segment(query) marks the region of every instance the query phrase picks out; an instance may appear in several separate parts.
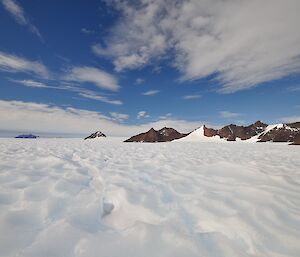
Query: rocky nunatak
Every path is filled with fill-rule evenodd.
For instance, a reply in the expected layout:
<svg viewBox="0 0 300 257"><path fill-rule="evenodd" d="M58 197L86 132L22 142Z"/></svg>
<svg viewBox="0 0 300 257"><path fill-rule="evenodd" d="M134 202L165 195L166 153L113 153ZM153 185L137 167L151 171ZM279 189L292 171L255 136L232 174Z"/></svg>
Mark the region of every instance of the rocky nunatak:
<svg viewBox="0 0 300 257"><path fill-rule="evenodd" d="M273 125L275 126L271 129L267 131L262 133L259 137L259 141L257 142L270 142L268 141L277 142L294 142L294 139L299 136L300 132L300 122L296 122L298 123L283 124Z"/></svg>
<svg viewBox="0 0 300 257"><path fill-rule="evenodd" d="M173 140L181 138L187 135L179 132L172 128L169 128L165 127L159 130L156 130L152 128L148 131L147 132L136 135L124 141L127 142L166 142L173 141Z"/></svg>
<svg viewBox="0 0 300 257"><path fill-rule="evenodd" d="M248 126L240 126L232 124L224 127L218 130L213 129L204 127L204 135L208 137L218 136L222 139L229 141L234 141L238 138L242 140L246 140L250 139L255 136L257 137L257 142L294 142L294 139L298 138L300 134L300 122L284 124L268 125L260 121L255 122L255 123Z"/></svg>
<svg viewBox="0 0 300 257"><path fill-rule="evenodd" d="M84 140L88 139L92 139L106 137L106 135L100 131L96 131L98 132L93 133L89 136L85 138L84 139Z"/></svg>
<svg viewBox="0 0 300 257"><path fill-rule="evenodd" d="M216 136L217 135L227 140L228 141L236 141L236 138L240 138L242 140L246 140L258 135L264 131L268 125L259 121L256 122L248 126L240 126L233 124L228 125L218 130L208 128L204 126L204 135L208 137Z"/></svg>
<svg viewBox="0 0 300 257"><path fill-rule="evenodd" d="M290 142L294 144L300 144L300 122L281 124L269 125L264 123L260 121L258 121L248 126L244 126L232 124L225 126L220 129L207 128L204 124L203 129L203 133L205 137L216 137L222 140L231 141L235 141L238 139L243 141L251 139L255 142ZM128 139L124 142L166 142L171 141L182 138L188 135L188 134L181 133L172 128L164 128L160 130L155 130L152 128L148 131L144 133L139 134Z"/></svg>

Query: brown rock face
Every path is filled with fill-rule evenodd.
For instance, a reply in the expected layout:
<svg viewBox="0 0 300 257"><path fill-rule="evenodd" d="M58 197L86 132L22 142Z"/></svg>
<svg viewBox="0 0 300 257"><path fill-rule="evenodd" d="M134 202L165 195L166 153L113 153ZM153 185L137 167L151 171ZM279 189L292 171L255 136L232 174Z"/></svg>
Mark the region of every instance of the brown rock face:
<svg viewBox="0 0 300 257"><path fill-rule="evenodd" d="M291 123L287 124L282 124L276 125L273 129L266 131L268 125L260 121L258 121L248 126L240 126L233 124L228 125L218 130L206 127L206 126L203 127L204 131L204 136L209 137L218 136L228 141L234 141L238 138L242 140L246 140L251 138L257 135L259 142L265 142L269 141L276 142L293 142L293 144L300 144L300 122ZM152 128L148 131L144 133L139 134L128 139L124 142L166 142L181 138L186 136L189 134L183 134L179 132L172 128L167 128L165 127L157 131Z"/></svg>
<svg viewBox="0 0 300 257"><path fill-rule="evenodd" d="M219 134L220 138L227 138L227 141L235 141L236 137L236 133L238 129L236 125L231 124L229 125L224 127L218 131L218 136Z"/></svg>
<svg viewBox="0 0 300 257"><path fill-rule="evenodd" d="M296 122L292 123L289 123L286 125L292 128L296 128L300 129L300 122Z"/></svg>
<svg viewBox="0 0 300 257"><path fill-rule="evenodd" d="M208 128L204 125L203 129L204 127L204 135L208 137L212 137L217 135L218 131L214 129L210 128Z"/></svg>
<svg viewBox="0 0 300 257"><path fill-rule="evenodd" d="M266 142L270 141L275 142L293 142L294 138L300 133L300 122L291 123L287 124L280 124L273 128L272 130L265 132L265 130L268 125L259 121L256 122L248 126L239 126L232 124L226 126L218 130L215 130L204 127L204 135L209 137L213 136L218 135L222 138L226 139L228 141L236 141L236 138L240 138L242 140L246 140L251 138L254 136L258 136L259 142Z"/></svg>
<svg viewBox="0 0 300 257"><path fill-rule="evenodd" d="M183 134L179 132L172 128L167 128L165 127L157 131L152 128L148 131L144 133L139 134L128 139L123 142L166 142L173 141L173 140L181 138L187 135L188 134Z"/></svg>
<svg viewBox="0 0 300 257"><path fill-rule="evenodd" d="M211 129L204 127L204 135L209 137L214 136L219 134L220 138L224 138L228 141L235 141L237 137L238 138L242 139L240 140L245 140L249 139L254 136L258 135L264 131L264 129L268 126L260 121L255 122L255 123L245 127L246 126L239 126L232 124L226 126L218 130Z"/></svg>
<svg viewBox="0 0 300 257"><path fill-rule="evenodd" d="M290 126L290 124L283 124L280 126L276 127L269 131L265 133L262 133L259 137L260 141L258 142L266 142L270 141L275 142L293 142L295 137L300 133L300 129L299 128ZM293 124L298 124L296 123L295 123Z"/></svg>
<svg viewBox="0 0 300 257"><path fill-rule="evenodd" d="M169 128L165 127L158 131L159 133L162 137L165 142L170 141L172 141L176 139L179 139L186 136L188 134L181 133L172 128Z"/></svg>
<svg viewBox="0 0 300 257"><path fill-rule="evenodd" d="M295 137L293 141L292 145L300 145L300 131Z"/></svg>

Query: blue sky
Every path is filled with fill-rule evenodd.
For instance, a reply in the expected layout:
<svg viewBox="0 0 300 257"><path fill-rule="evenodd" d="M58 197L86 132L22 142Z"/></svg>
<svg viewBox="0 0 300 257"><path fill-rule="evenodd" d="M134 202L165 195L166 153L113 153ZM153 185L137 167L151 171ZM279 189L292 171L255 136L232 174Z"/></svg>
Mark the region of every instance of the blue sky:
<svg viewBox="0 0 300 257"><path fill-rule="evenodd" d="M1 87L0 104L1 131L73 134L84 134L98 130L114 135L130 135L152 127L172 126L180 131L189 131L205 123L214 126L218 126L230 123L248 124L259 119L268 123L300 121L300 33L298 27L300 19L297 11L300 7L299 1L267 0L263 2L256 0L250 2L240 1L199 0L181 1L140 0L134 1L102 0L46 1L35 1L0 0L0 83Z"/></svg>

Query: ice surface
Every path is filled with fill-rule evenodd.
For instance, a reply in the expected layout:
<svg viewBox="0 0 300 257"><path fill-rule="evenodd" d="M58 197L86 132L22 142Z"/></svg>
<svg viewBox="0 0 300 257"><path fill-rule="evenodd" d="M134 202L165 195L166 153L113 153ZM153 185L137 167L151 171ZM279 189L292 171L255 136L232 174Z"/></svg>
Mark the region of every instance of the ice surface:
<svg viewBox="0 0 300 257"><path fill-rule="evenodd" d="M43 257L118 257L122 256L139 257L191 257L196 256L217 257L270 256L274 257L299 256L300 249L300 148L277 143L267 144L222 143L210 142L142 144L131 144L107 140L88 141L72 139L38 139L33 141L12 139L0 139L0 257Z"/></svg>

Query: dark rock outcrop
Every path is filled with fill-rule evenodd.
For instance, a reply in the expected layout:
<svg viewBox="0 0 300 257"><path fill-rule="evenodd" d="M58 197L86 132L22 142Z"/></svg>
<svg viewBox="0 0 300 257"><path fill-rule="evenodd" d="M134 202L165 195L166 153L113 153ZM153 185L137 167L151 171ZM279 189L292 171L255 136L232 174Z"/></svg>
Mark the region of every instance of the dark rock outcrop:
<svg viewBox="0 0 300 257"><path fill-rule="evenodd" d="M203 129L204 131L204 135L208 137L212 137L218 135L218 130L216 130L211 128L207 128L204 124Z"/></svg>
<svg viewBox="0 0 300 257"><path fill-rule="evenodd" d="M300 145L300 133L298 134L297 134L293 140L293 143L290 145Z"/></svg>
<svg viewBox="0 0 300 257"><path fill-rule="evenodd" d="M224 139L228 141L234 141L238 138L242 140L247 140L255 136L258 136L258 142L293 142L296 137L300 134L300 122L291 123L287 124L279 124L267 129L268 125L259 121L255 122L255 123L248 126L240 126L233 124L228 125L218 130L213 129L204 127L204 135L208 137L216 136L217 135Z"/></svg>
<svg viewBox="0 0 300 257"><path fill-rule="evenodd" d="M287 124L279 124L270 126L260 121L258 121L248 126L241 126L233 124L228 125L220 129L216 129L210 128L203 126L203 132L204 136L209 137L219 136L221 140L222 139L228 141L236 141L237 138L241 140L247 140L255 137L255 141L260 142L293 142L293 144L300 144L300 122L291 123ZM183 134L179 132L172 128L167 128L165 127L157 131L152 128L148 131L144 133L139 134L128 139L123 142L166 142L171 141L185 137L190 134Z"/></svg>
<svg viewBox="0 0 300 257"><path fill-rule="evenodd" d="M221 138L227 138L227 141L235 141L237 137L241 139L241 140L245 140L249 139L254 136L258 135L264 131L264 129L268 126L260 121L255 122L255 123L248 126L238 126L233 124L226 126L221 129L220 129L218 133Z"/></svg>
<svg viewBox="0 0 300 257"><path fill-rule="evenodd" d="M208 128L204 126L204 135L208 137L212 137L218 135L222 138L227 140L228 141L236 141L236 138L240 138L242 140L246 140L258 135L264 131L267 126L268 125L261 122L262 121L258 121L248 126L240 126L233 124L228 125L218 130Z"/></svg>
<svg viewBox="0 0 300 257"><path fill-rule="evenodd" d="M84 140L89 139L100 138L101 137L105 137L107 136L100 131L96 131L98 132L93 133L89 136L85 138L84 139Z"/></svg>
<svg viewBox="0 0 300 257"><path fill-rule="evenodd" d="M279 124L270 130L263 133L259 136L259 142L270 142L268 141L277 142L293 142L295 137L300 134L300 129L296 127L293 125L291 125L295 127L291 127L290 124ZM298 124L296 123L295 123L293 124Z"/></svg>
<svg viewBox="0 0 300 257"><path fill-rule="evenodd" d="M157 131L152 128L148 131L144 133L139 134L128 139L123 142L166 142L173 141L173 140L181 138L187 135L188 134L183 134L179 132L172 128L169 128L165 127Z"/></svg>
<svg viewBox="0 0 300 257"><path fill-rule="evenodd" d="M288 126L292 128L296 128L300 129L300 122L293 122L295 123L291 123L285 124Z"/></svg>
<svg viewBox="0 0 300 257"><path fill-rule="evenodd" d="M14 138L21 138L30 139L34 139L38 138L38 136L31 134L21 134L23 135L19 135Z"/></svg>

